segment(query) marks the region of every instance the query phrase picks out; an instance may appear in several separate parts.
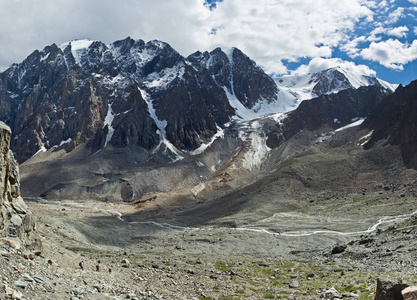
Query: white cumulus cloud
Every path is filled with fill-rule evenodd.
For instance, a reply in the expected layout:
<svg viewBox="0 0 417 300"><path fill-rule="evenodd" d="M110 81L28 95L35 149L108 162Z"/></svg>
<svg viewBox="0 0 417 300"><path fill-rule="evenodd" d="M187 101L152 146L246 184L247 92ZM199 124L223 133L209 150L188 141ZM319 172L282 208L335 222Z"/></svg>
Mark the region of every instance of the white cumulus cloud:
<svg viewBox="0 0 417 300"><path fill-rule="evenodd" d="M309 73L314 73L322 71L331 68L337 67L341 67L352 72L361 74L369 76L376 76L376 72L365 65L357 65L353 62L345 61L339 58L315 58L310 61L308 65L302 65L296 70L292 73L293 75Z"/></svg>
<svg viewBox="0 0 417 300"><path fill-rule="evenodd" d="M402 43L396 39L389 39L389 40L378 42L372 42L368 48L362 50L360 54L362 58L378 62L384 66L396 70L403 70L403 65L416 59L417 59L417 40L413 40L412 44Z"/></svg>
<svg viewBox="0 0 417 300"><path fill-rule="evenodd" d="M402 37L406 37L407 33L409 30L407 26L402 26L398 27L387 30L387 34L391 36L395 36L400 38Z"/></svg>
<svg viewBox="0 0 417 300"><path fill-rule="evenodd" d="M269 66L282 59L295 60L300 57L331 57L333 48L339 45L360 19L372 18L372 11L359 1L343 0L284 0L280 1L268 0L226 0L218 4L217 9L213 10L208 20L217 30L212 43L224 46L233 44L265 67L267 72L277 72Z"/></svg>
<svg viewBox="0 0 417 300"><path fill-rule="evenodd" d="M387 35L400 39L416 35L415 24L396 24L398 20L403 20L417 0L407 0L410 4L408 8L398 7L397 1L350 0L225 0L217 3L216 8L211 10L205 4L205 0L126 0L122 1L102 0L45 0L41 1L23 0L0 0L0 17L3 26L0 32L0 68L4 68L14 62L20 62L33 51L54 43L58 45L73 39L89 38L107 43L126 38L149 40L158 39L168 43L181 54L186 56L198 50L209 51L219 46L226 50L236 46L263 67L267 73L287 74L286 61L296 62L301 58L332 58L337 47L353 58L360 57L376 61L399 69L403 61L411 61L406 59L388 58L384 55L398 54L391 49L408 53L412 46L405 44L394 48L393 42L385 41ZM368 30L366 34L356 35L358 28ZM366 46L370 46L365 50L361 49ZM379 54L373 57L370 53ZM414 57L412 52L409 57Z"/></svg>
<svg viewBox="0 0 417 300"><path fill-rule="evenodd" d="M265 68L267 72L287 72L281 60L296 60L300 57L331 57L333 49L346 40L358 22L372 20L373 15L369 2L360 0L227 0L217 3L217 8L212 10L204 5L204 0L178 0L174 1L158 0L113 1L109 0L78 0L66 1L46 0L40 1L22 0L16 1L0 0L1 9L0 14L4 30L0 31L0 66L3 67L13 62L19 62L34 50L55 43L59 44L74 39L89 38L109 43L130 36L135 39L153 40L158 39L167 42L183 55L188 55L198 50L210 50L219 46L225 48L238 47Z"/></svg>

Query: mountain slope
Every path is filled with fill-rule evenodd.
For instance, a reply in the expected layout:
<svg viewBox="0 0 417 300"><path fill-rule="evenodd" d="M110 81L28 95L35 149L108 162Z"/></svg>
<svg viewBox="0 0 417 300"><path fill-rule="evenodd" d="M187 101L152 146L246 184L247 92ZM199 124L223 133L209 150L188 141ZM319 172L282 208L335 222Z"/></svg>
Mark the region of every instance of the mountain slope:
<svg viewBox="0 0 417 300"><path fill-rule="evenodd" d="M390 92L378 85L374 86L367 86L356 89L351 88L338 92L340 93L323 95L319 97L301 102L297 109L288 113L289 114L268 133L267 145L271 148L275 148L302 130L315 131L325 126L331 129L336 129L358 120L366 118Z"/></svg>
<svg viewBox="0 0 417 300"><path fill-rule="evenodd" d="M399 145L401 149L403 158L408 167L417 168L417 90L417 80L404 87L400 85L395 92L384 99L371 115L365 121L361 126L373 131L367 143L363 145L365 149L370 149L381 140L385 140L386 144L395 145Z"/></svg>

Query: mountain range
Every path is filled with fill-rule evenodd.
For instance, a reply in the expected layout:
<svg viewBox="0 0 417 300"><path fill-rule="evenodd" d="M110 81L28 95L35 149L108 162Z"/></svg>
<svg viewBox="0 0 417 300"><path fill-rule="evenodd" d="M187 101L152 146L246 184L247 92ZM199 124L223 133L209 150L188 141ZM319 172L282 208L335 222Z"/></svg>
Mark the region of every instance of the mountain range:
<svg viewBox="0 0 417 300"><path fill-rule="evenodd" d="M279 147L303 130L314 132L326 128L331 131L367 117L393 94L396 87L384 81L341 67L329 69L315 73L272 79L252 60L236 47L227 52L217 48L210 52L196 52L184 58L168 44L160 41L146 42L127 38L108 45L94 40L75 40L58 46L54 44L35 51L19 64L14 64L0 74L0 119L11 127L13 134L11 147L22 168L22 191L28 196L113 199L130 201L146 194L193 186L215 175L226 165L238 164L236 157L242 158L240 164L251 176L260 170L271 150Z"/></svg>

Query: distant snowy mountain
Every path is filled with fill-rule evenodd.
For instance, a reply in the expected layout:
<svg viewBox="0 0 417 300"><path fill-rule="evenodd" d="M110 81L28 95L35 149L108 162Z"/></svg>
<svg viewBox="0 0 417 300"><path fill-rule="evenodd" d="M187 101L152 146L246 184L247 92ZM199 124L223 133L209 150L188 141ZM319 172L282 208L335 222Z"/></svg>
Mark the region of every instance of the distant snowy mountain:
<svg viewBox="0 0 417 300"><path fill-rule="evenodd" d="M379 85L393 92L397 86L386 82L375 77L365 75L345 67L335 67L315 73L311 73L299 75L289 75L278 78L274 78L279 90L278 95L282 102L293 104L288 110L296 109L301 101L311 99L323 95L335 93L347 89L352 88L357 89L362 86Z"/></svg>
<svg viewBox="0 0 417 300"><path fill-rule="evenodd" d="M336 129L359 118L364 119L394 87L377 79L342 68L329 69L318 73L284 77L273 80L252 60L236 47L227 52L217 48L210 52L197 52L185 58L168 44L157 40L147 42L127 38L107 45L95 40L76 40L58 46L54 44L33 52L22 62L0 73L0 119L9 125L13 132L11 147L26 173L29 195L46 197L72 199L91 198L129 200L143 194L196 184L218 172L228 162L236 163L235 168L246 172L258 172L272 151L302 130Z"/></svg>
<svg viewBox="0 0 417 300"><path fill-rule="evenodd" d="M248 121L267 115L287 112L295 109L302 100L361 86L378 85L390 89L394 88L387 83L341 68L330 69L317 73L298 76L285 76L275 81L239 49L234 48L227 52L219 48L209 52L197 52L185 58L166 43L157 40L148 42L127 38L108 45L95 40L74 40L58 46L54 44L46 47L41 51L36 50L20 64L15 64L0 74L0 118L12 128L14 135L12 146L19 161L24 161L40 151L52 149L65 149L71 151L85 142L91 155L109 146L116 147L136 146L144 149L151 154L160 153L174 161L182 159L184 155L199 153L220 136L233 120Z"/></svg>

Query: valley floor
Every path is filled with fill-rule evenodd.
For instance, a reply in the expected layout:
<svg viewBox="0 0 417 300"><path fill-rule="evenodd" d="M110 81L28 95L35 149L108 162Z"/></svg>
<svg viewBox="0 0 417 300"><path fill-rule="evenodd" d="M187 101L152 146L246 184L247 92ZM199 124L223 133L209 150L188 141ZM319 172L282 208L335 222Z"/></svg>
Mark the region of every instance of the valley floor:
<svg viewBox="0 0 417 300"><path fill-rule="evenodd" d="M214 223L209 226L191 227L178 222L174 223L149 215L149 219L131 214L132 207L128 205L97 202L76 203L68 201L53 202L29 201L29 205L37 219L37 230L42 238L44 248L40 256L24 259L25 253L19 255L7 242L0 242L0 272L4 288L0 292L1 299L12 293L24 299L318 299L330 289L335 288L341 296L347 299L373 299L377 278L400 280L413 284L417 283L415 255L417 248L417 221L413 214L414 201L406 200L400 203L392 203L392 218L382 219L382 215L377 216L379 204L372 204L375 215L368 219L364 217L353 219L350 214L329 216L326 212L297 212L278 215L250 224L241 219L237 226L227 227ZM330 230L335 228L349 234L330 232L312 234L319 229ZM336 246L345 246L339 254L330 253ZM377 230L367 233L367 229L380 222ZM80 261L84 261L84 270L79 267ZM344 211L339 206L332 211Z"/></svg>

